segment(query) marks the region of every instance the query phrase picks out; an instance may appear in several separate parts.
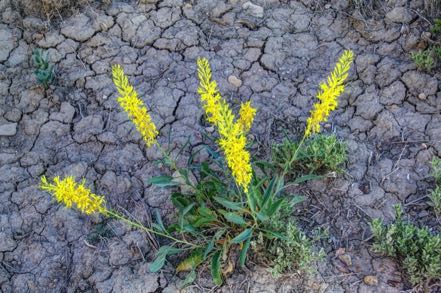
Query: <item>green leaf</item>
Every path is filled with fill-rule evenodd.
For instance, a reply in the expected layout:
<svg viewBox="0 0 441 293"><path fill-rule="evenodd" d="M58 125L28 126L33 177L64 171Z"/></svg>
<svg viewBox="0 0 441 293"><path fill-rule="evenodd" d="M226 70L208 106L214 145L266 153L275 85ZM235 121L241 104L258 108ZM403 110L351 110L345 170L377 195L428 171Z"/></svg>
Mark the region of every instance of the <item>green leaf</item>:
<svg viewBox="0 0 441 293"><path fill-rule="evenodd" d="M182 249L169 246L165 245L167 246L164 246L160 247L157 254L172 255L182 252Z"/></svg>
<svg viewBox="0 0 441 293"><path fill-rule="evenodd" d="M211 267L211 273L214 283L218 286L222 285L221 266L221 251L217 251L213 256L212 258Z"/></svg>
<svg viewBox="0 0 441 293"><path fill-rule="evenodd" d="M166 175L161 175L163 176L158 176L152 177L146 182L149 184L155 185L161 187L165 187L176 186L180 184L178 183L173 181L173 177Z"/></svg>
<svg viewBox="0 0 441 293"><path fill-rule="evenodd" d="M232 212L224 212L223 215L227 221L231 222L235 224L242 225L246 225L246 221L244 220L242 216L239 215Z"/></svg>
<svg viewBox="0 0 441 293"><path fill-rule="evenodd" d="M240 210L242 209L242 205L239 203L228 201L227 199L220 197L214 196L216 197L213 197L214 200L226 208L233 210Z"/></svg>
<svg viewBox="0 0 441 293"><path fill-rule="evenodd" d="M198 208L198 212L201 216L208 217L212 217L216 215L214 211L206 207L200 207Z"/></svg>
<svg viewBox="0 0 441 293"><path fill-rule="evenodd" d="M253 230L251 228L247 228L231 240L231 243L236 244L238 244L248 239L251 235Z"/></svg>
<svg viewBox="0 0 441 293"><path fill-rule="evenodd" d="M154 212L154 214L156 221L157 226L159 226L159 231L164 231L166 230L164 225L162 219L161 215L158 209L155 209Z"/></svg>
<svg viewBox="0 0 441 293"><path fill-rule="evenodd" d="M253 214L255 214L256 208L255 196L251 195L255 193L252 190L251 192L252 188L250 191L246 193L246 194L248 205Z"/></svg>
<svg viewBox="0 0 441 293"><path fill-rule="evenodd" d="M187 225L183 225L182 230L183 228L183 231L193 234L197 234L197 229L196 231L195 227L190 224L185 224Z"/></svg>
<svg viewBox="0 0 441 293"><path fill-rule="evenodd" d="M156 229L158 231L164 231L161 226L155 223L153 223L151 224L152 228Z"/></svg>
<svg viewBox="0 0 441 293"><path fill-rule="evenodd" d="M281 198L272 203L270 207L266 210L266 214L270 217L272 216L278 211L282 204L285 200L284 198Z"/></svg>
<svg viewBox="0 0 441 293"><path fill-rule="evenodd" d="M195 206L195 203L191 203L182 210L182 216L184 216L188 213L189 213L191 209Z"/></svg>
<svg viewBox="0 0 441 293"><path fill-rule="evenodd" d="M272 193L274 185L274 184L276 181L277 177L274 177L270 182L268 186L265 190L265 192L263 198L262 207L265 206L266 202L269 200L273 193Z"/></svg>
<svg viewBox="0 0 441 293"><path fill-rule="evenodd" d="M250 246L251 237L249 237L245 243L242 249L240 254L239 261L241 267L244 267L247 256L247 253Z"/></svg>
<svg viewBox="0 0 441 293"><path fill-rule="evenodd" d="M209 254L210 254L214 247L215 238L213 236L213 238L208 244L206 248L204 253L203 258L205 260Z"/></svg>
<svg viewBox="0 0 441 293"><path fill-rule="evenodd" d="M181 212L190 204L189 200L186 198L180 193L179 193L176 192L171 195L171 200L174 206Z"/></svg>
<svg viewBox="0 0 441 293"><path fill-rule="evenodd" d="M192 270L187 274L185 278L180 285L181 289L185 288L186 287L194 282L197 276L197 274L195 270Z"/></svg>
<svg viewBox="0 0 441 293"><path fill-rule="evenodd" d="M299 184L310 180L314 180L323 178L323 176L313 175L315 174L308 174L310 175L305 175L295 179L293 182L295 184Z"/></svg>
<svg viewBox="0 0 441 293"><path fill-rule="evenodd" d="M150 264L149 268L150 272L155 273L157 272L164 266L166 258L166 254L161 254L159 252L155 260Z"/></svg>
<svg viewBox="0 0 441 293"><path fill-rule="evenodd" d="M254 210L256 210L255 206L256 207L261 208L262 206L262 198L261 194L257 188L251 188L248 193L250 197L251 202L249 203L252 204L254 206Z"/></svg>
<svg viewBox="0 0 441 293"><path fill-rule="evenodd" d="M289 203L290 206L293 207L298 204L304 201L305 199L305 197L301 195L292 195L292 198Z"/></svg>
<svg viewBox="0 0 441 293"><path fill-rule="evenodd" d="M263 222L267 220L268 220L268 216L262 211L259 211L256 215L256 216L259 220Z"/></svg>
<svg viewBox="0 0 441 293"><path fill-rule="evenodd" d="M192 252L191 255L182 261L177 265L176 270L177 272L190 271L194 270L201 264L203 260L203 256L201 251L199 249Z"/></svg>
<svg viewBox="0 0 441 293"><path fill-rule="evenodd" d="M208 244L205 250L204 255L204 260L206 259L209 254L210 254L214 247L216 241L224 234L226 230L223 228L217 231L211 240Z"/></svg>
<svg viewBox="0 0 441 293"><path fill-rule="evenodd" d="M201 227L205 225L211 224L212 222L216 221L217 217L214 215L210 215L212 216L199 216L195 217L194 221L191 223L196 227Z"/></svg>
<svg viewBox="0 0 441 293"><path fill-rule="evenodd" d="M268 239L276 239L287 240L287 238L286 236L279 233L268 230L261 229L261 230Z"/></svg>

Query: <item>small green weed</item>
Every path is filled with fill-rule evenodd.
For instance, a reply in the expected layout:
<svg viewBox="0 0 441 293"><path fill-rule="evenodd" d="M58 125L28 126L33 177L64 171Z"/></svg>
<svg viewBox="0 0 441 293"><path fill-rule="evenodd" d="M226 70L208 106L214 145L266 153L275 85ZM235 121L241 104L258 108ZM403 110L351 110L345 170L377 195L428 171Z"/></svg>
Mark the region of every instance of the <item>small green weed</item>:
<svg viewBox="0 0 441 293"><path fill-rule="evenodd" d="M430 197L435 212L438 217L441 217L441 188L440 186L436 186L436 188L431 192Z"/></svg>
<svg viewBox="0 0 441 293"><path fill-rule="evenodd" d="M436 64L436 60L433 56L433 51L429 49L425 49L427 50L423 50L416 52L412 52L411 55L411 59L412 59L419 70L423 70L430 71L434 68Z"/></svg>
<svg viewBox="0 0 441 293"><path fill-rule="evenodd" d="M431 175L435 178L436 184L441 184L441 158L434 157L431 162L432 170L432 171Z"/></svg>
<svg viewBox="0 0 441 293"><path fill-rule="evenodd" d="M441 60L441 47L430 43L427 49L416 52L411 53L411 58L419 70L429 71L429 72L439 64ZM434 23L431 29L433 35L432 37L438 39L441 32L441 19L434 19ZM435 42L432 41L431 43L437 43L435 39Z"/></svg>
<svg viewBox="0 0 441 293"><path fill-rule="evenodd" d="M381 219L376 219L371 222L371 227L374 238L373 251L381 253L387 256L396 258L401 264L412 285L423 285L427 288L430 282L440 280L441 276L441 235L432 235L427 228L419 228L412 224L403 222L401 206L395 206L396 214L396 219L395 223L388 226L384 225Z"/></svg>
<svg viewBox="0 0 441 293"><path fill-rule="evenodd" d="M435 188L431 193L429 197L430 197L435 212L437 216L441 217L441 159L436 157L434 158L433 158L431 162L432 168L432 172L431 174L434 178L436 183L436 187Z"/></svg>
<svg viewBox="0 0 441 293"><path fill-rule="evenodd" d="M273 162L282 168L286 162L291 162L292 157L296 155L296 158L291 165L290 168L291 173L325 174L331 172L340 172L342 164L344 164L347 160L347 151L346 144L338 139L335 135L328 135L318 134L305 142L301 148L297 151L298 147L298 143L285 140L284 142L273 147Z"/></svg>
<svg viewBox="0 0 441 293"><path fill-rule="evenodd" d="M37 81L46 89L47 89L54 79L54 72L53 65L49 63L48 52L41 49L34 49L32 57L33 63L35 67L35 71L34 71Z"/></svg>
<svg viewBox="0 0 441 293"><path fill-rule="evenodd" d="M438 18L434 20L434 24L433 25L431 31L433 34L437 34L441 33L441 19L439 18Z"/></svg>
<svg viewBox="0 0 441 293"><path fill-rule="evenodd" d="M285 204L279 211L267 224L266 228L270 231L280 231L285 237L279 238L274 237L270 238L265 237L260 233L256 239L251 242L251 249L256 259L261 263L265 263L269 266L269 270L273 276L278 277L286 273L307 274L311 274L315 272L315 263L324 257L324 252L322 249L319 251L315 250L314 240L304 234L290 217L290 212L292 208ZM300 201L300 198L295 199Z"/></svg>

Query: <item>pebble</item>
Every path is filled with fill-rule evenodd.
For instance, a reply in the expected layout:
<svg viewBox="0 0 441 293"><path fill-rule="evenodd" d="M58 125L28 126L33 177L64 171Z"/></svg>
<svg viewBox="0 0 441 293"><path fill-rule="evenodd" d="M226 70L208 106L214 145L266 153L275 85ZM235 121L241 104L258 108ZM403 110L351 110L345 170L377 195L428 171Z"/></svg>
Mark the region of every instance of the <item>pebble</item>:
<svg viewBox="0 0 441 293"><path fill-rule="evenodd" d="M396 7L386 14L386 19L387 19L392 22L397 23L409 23L412 19L413 18L409 11L406 7Z"/></svg>
<svg viewBox="0 0 441 293"><path fill-rule="evenodd" d="M242 81L237 77L233 75L230 75L228 78L228 82L235 87L238 88L242 85Z"/></svg>
<svg viewBox="0 0 441 293"><path fill-rule="evenodd" d="M352 260L350 255L346 254L343 254L338 256L338 259L342 262L347 266L352 266Z"/></svg>
<svg viewBox="0 0 441 293"><path fill-rule="evenodd" d="M378 285L378 278L376 276L370 275L368 275L363 278L363 282L367 285L371 286L375 286Z"/></svg>
<svg viewBox="0 0 441 293"><path fill-rule="evenodd" d="M264 14L264 10L263 7L260 6L252 3L253 2L248 1L242 5L242 8L250 15L259 18L263 18Z"/></svg>
<svg viewBox="0 0 441 293"><path fill-rule="evenodd" d="M0 125L0 136L13 136L16 134L17 130L17 123L8 123L6 124Z"/></svg>
<svg viewBox="0 0 441 293"><path fill-rule="evenodd" d="M419 99L422 100L426 100L427 97L426 94L422 93L421 92L418 96Z"/></svg>

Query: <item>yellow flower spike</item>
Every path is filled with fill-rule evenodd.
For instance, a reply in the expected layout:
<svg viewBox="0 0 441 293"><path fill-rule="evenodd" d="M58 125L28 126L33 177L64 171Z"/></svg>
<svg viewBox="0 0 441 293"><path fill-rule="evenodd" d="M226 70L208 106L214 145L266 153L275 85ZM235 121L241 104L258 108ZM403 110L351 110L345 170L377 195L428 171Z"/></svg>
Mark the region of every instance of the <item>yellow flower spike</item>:
<svg viewBox="0 0 441 293"><path fill-rule="evenodd" d="M105 200L103 196L100 196L93 193L85 186L85 179L80 183L76 183L73 177L69 176L61 180L58 176L53 179L53 183L50 183L44 175L41 178L40 188L52 194L58 202L64 204L67 208L71 208L74 206L82 212L89 215L90 214L97 213L106 214Z"/></svg>
<svg viewBox="0 0 441 293"><path fill-rule="evenodd" d="M348 76L348 72L353 61L354 57L353 52L349 50L345 50L339 59L333 71L327 79L327 82L320 83L320 89L316 95L320 102L315 103L308 119L307 118L306 127L304 135L305 138L309 137L311 134L320 132L320 123L327 121L331 111L335 110L338 104L338 98L344 91L345 87L344 83Z"/></svg>
<svg viewBox="0 0 441 293"><path fill-rule="evenodd" d="M256 113L256 109L251 106L251 102L249 101L241 104L241 107L239 113L239 118L238 123L242 126L242 130L246 133L251 129L254 119Z"/></svg>
<svg viewBox="0 0 441 293"><path fill-rule="evenodd" d="M117 100L120 105L127 114L132 122L140 133L148 148L155 143L158 132L154 123L153 123L146 106L140 98L138 98L138 94L130 84L126 75L120 65L114 65L112 68L112 75L113 81L120 95Z"/></svg>
<svg viewBox="0 0 441 293"><path fill-rule="evenodd" d="M217 88L217 83L211 80L212 75L209 63L206 58L200 58L197 60L198 72L198 77L200 81L198 90L208 122L217 127L220 137L218 143L225 155L226 161L238 186L248 193L248 187L251 181L252 175L252 169L250 161L250 155L246 148L246 139L243 124L245 123L251 127L252 121L254 117L253 109L249 103L246 110L237 123L235 116L227 103L221 96Z"/></svg>

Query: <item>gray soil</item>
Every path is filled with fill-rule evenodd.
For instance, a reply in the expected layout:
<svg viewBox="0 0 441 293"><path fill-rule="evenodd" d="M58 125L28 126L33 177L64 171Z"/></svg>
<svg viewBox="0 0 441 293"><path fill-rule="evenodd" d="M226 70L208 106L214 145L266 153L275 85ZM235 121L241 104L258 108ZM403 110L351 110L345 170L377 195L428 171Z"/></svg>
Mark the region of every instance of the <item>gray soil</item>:
<svg viewBox="0 0 441 293"><path fill-rule="evenodd" d="M148 267L154 256L155 239L115 221L85 216L56 204L47 193L37 190L40 176L72 175L86 178L89 186L97 193L105 195L110 206L123 208L148 225L152 208L159 208L166 219L175 217L169 199L170 192L152 187L146 182L150 176L166 173L167 169L155 163L161 154L155 149L146 149L138 133L116 103L116 91L110 78L110 66L117 63L122 65L141 96L151 108L154 121L163 135L160 142L166 144L171 131L171 147L177 149L189 140L192 147L203 143L202 132L212 130L201 123L202 111L198 98L195 59L201 55L209 58L221 91L236 109L240 102L251 99L258 112L252 132L262 154L286 135L293 137L301 135L319 83L323 81L344 49L352 49L356 55L346 92L340 99L340 106L325 126L325 133L334 132L349 144L349 158L345 174L308 183L298 191L308 198L295 212L300 224L310 236L315 228L329 229L329 237L321 242L328 257L318 265L319 274L309 278L292 275L274 280L261 266L250 265L248 271L238 270L219 291L230 292L400 292L410 288L394 261L374 254L369 250L370 233L368 222L378 216L389 222L393 220L393 204L401 203L411 219L436 231L440 228L426 196L434 184L429 175L431 157L441 154L441 97L439 69L429 74L416 70L409 53L427 45L421 35L429 26L423 15L423 1L391 1L368 16L350 7L348 1L338 0L325 4L310 0L295 1L257 0L250 4L243 1L208 1L163 0L143 4L132 1L116 1L109 5L85 6L69 17L64 17L51 24L34 16L22 17L4 1L0 3L0 292L178 292L179 276L174 275L171 263L161 274L150 273ZM46 48L56 69L56 82L46 91L36 84L30 57L35 47ZM214 288L204 270L198 282L185 290L192 292L210 291Z"/></svg>

